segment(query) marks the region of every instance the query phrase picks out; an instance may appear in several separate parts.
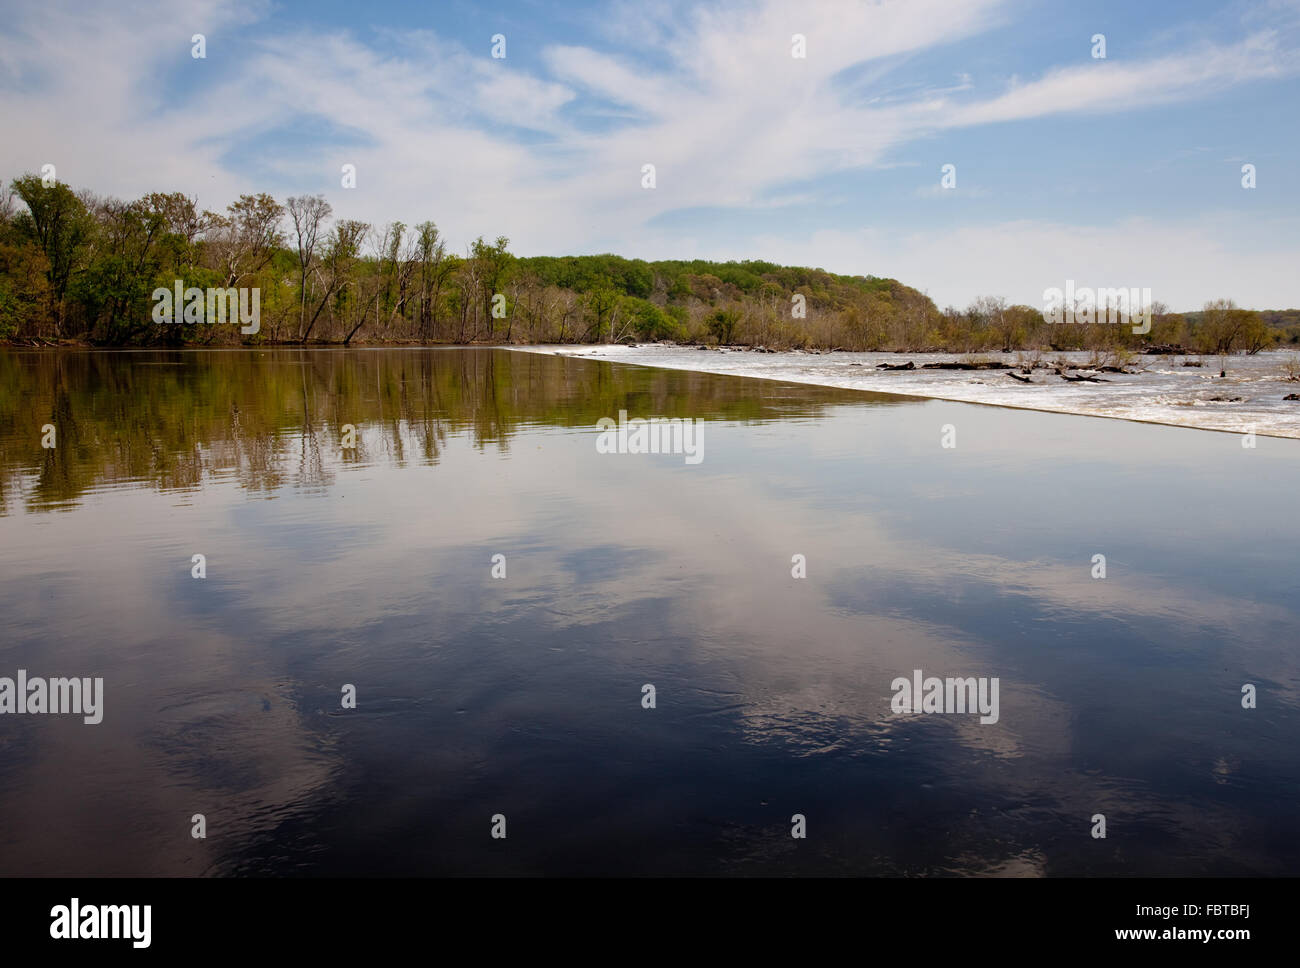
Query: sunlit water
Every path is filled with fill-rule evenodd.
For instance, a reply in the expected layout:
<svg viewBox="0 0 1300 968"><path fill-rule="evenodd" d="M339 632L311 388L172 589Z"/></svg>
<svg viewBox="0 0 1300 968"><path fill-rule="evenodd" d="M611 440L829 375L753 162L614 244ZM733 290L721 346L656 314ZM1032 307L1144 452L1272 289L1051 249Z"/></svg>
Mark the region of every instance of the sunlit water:
<svg viewBox="0 0 1300 968"><path fill-rule="evenodd" d="M364 351L8 352L0 360L0 675L103 677L104 722L59 715L0 715L0 873L238 874L733 873L868 874L1300 874L1297 555L1300 442L1265 437L1248 449L1233 435L486 349ZM1000 678L1000 720L983 726L974 715L895 715L890 682L917 669L928 675ZM596 420L620 412L704 420L702 463L678 455L598 454ZM1258 708L1242 709L1242 685L1257 687ZM791 838L793 814L806 817L807 839ZM193 555L206 555L206 579L191 578ZM793 555L806 556L807 578L791 578ZM344 684L356 686L357 708L341 708ZM191 837L194 814L206 816L207 838ZM491 838L495 814L506 816L507 838ZM1094 814L1106 815L1107 838L1093 838ZM1106 555L1107 577L1092 578L1094 555ZM344 424L356 427L356 450L343 449ZM492 578L493 555L504 555L506 578ZM41 448L45 424L57 428L54 448ZM656 708L642 708L644 685L655 686Z"/></svg>
<svg viewBox="0 0 1300 968"><path fill-rule="evenodd" d="M1100 416L1214 430L1300 438L1300 401L1285 398L1300 394L1300 352L1283 350L1227 356L1138 356L1125 373L1098 372L1101 382L1066 382L1050 369L1035 368L1027 385L998 370L971 371L924 369L926 363L967 359L957 354L755 352L728 348L701 349L674 345L642 345L527 347L525 351L592 357L667 368L757 377L817 385L884 392L1063 413ZM1076 366L1087 367L1094 355L1086 352L1042 353L1040 362L1047 364L1063 359ZM987 353L978 356L1016 366L1031 359L1026 353ZM910 371L881 371L878 364L896 365L912 360L917 368Z"/></svg>

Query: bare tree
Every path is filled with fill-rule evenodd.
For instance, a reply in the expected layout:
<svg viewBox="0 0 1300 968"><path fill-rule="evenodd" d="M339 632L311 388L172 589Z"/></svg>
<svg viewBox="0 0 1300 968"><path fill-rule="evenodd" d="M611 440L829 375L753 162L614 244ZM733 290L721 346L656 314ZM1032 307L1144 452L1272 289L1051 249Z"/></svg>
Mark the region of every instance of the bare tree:
<svg viewBox="0 0 1300 968"><path fill-rule="evenodd" d="M224 275L224 287L233 287L242 279L254 275L268 264L276 251L283 243L283 234L278 226L285 211L272 197L263 193L256 195L243 195L227 208L227 215L205 212L203 217L210 226L209 237L210 246Z"/></svg>
<svg viewBox="0 0 1300 968"><path fill-rule="evenodd" d="M12 219L16 210L15 201L15 193L11 185L7 187L4 182L0 179L0 226L7 225Z"/></svg>
<svg viewBox="0 0 1300 968"><path fill-rule="evenodd" d="M329 301L335 294L345 291L350 283L351 275L360 257L363 242L370 229L368 224L353 220L344 220L337 223L327 246L326 252L318 271L324 282L324 292L304 330L300 333L299 342L305 342Z"/></svg>
<svg viewBox="0 0 1300 968"><path fill-rule="evenodd" d="M372 258L377 270L369 281L361 280L358 284L358 290L351 295L358 311L344 339L344 345L348 344L364 324L368 314L373 308L377 330L382 325L381 336L391 335L393 321L401 316L404 308L408 283L416 265L415 252L416 237L406 233L406 226L401 221L390 223L372 234Z"/></svg>
<svg viewBox="0 0 1300 968"><path fill-rule="evenodd" d="M419 264L420 295L419 314L419 331L422 339L430 339L437 322L439 298L453 265L447 254L445 242L441 237L435 223L428 221L416 226Z"/></svg>
<svg viewBox="0 0 1300 968"><path fill-rule="evenodd" d="M465 334L470 312L473 311L473 333L477 335L480 310L484 307L480 304L483 287L483 261L474 257L473 249L469 249L465 260L461 264L456 280L460 289L460 328L456 342L464 344Z"/></svg>
<svg viewBox="0 0 1300 968"><path fill-rule="evenodd" d="M306 310L307 280L314 263L314 255L319 235L324 224L332 214L332 208L322 195L310 196L305 195L292 197L287 200L287 207L292 221L297 242L297 250L300 269L300 312L299 341L306 339L304 331Z"/></svg>

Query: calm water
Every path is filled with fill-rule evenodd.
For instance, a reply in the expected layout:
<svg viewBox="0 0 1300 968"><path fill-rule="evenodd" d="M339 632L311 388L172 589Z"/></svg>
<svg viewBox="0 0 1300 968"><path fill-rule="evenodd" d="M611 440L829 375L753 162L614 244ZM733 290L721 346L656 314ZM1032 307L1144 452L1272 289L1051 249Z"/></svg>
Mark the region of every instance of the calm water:
<svg viewBox="0 0 1300 968"><path fill-rule="evenodd" d="M1300 441L1260 438L1254 450L1232 435L493 350L0 353L0 675L103 677L104 722L63 715L0 715L0 873L338 874L343 873L1300 874L1300 661L1297 657ZM983 726L971 715L894 715L890 682L919 668L927 675L1000 678L1000 721ZM595 422L618 413L702 419L704 456L597 454ZM1242 684L1258 688L1258 709L1242 709ZM492 815L506 815L507 839L491 838ZM342 424L357 427L356 450L342 449ZM791 578L793 554L807 556L807 578ZM794 813L806 816L807 839L790 837ZM191 578L192 555L206 555L206 579ZM343 684L356 686L357 708L341 708ZM1107 839L1091 837L1095 813L1107 816ZM1107 578L1091 578L1093 555L1106 555ZM942 425L955 426L957 448L940 447ZM42 425L56 425L56 447L41 448ZM656 709L641 708L643 684L655 685ZM190 837L197 813L206 815L207 839Z"/></svg>

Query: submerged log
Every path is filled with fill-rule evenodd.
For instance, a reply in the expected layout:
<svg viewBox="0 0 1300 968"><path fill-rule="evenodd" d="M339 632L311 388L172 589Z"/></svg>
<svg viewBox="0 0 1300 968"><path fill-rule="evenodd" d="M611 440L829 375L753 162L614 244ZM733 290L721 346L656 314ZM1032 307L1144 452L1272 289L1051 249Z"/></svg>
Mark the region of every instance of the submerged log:
<svg viewBox="0 0 1300 968"><path fill-rule="evenodd" d="M896 364L882 363L877 365L877 369L894 371L905 370L912 370L916 369L914 361L909 361L903 364Z"/></svg>

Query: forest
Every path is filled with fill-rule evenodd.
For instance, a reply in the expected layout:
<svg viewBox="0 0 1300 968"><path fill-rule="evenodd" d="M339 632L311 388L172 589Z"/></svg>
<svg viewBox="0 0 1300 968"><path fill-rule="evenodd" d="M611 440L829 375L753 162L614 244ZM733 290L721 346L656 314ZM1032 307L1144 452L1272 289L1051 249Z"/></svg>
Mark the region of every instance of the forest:
<svg viewBox="0 0 1300 968"><path fill-rule="evenodd" d="M435 222L371 224L336 217L323 195L293 196L281 203L267 194L244 194L220 213L200 209L195 199L180 192L152 193L129 203L27 173L0 188L0 340L21 345L76 343L110 347L260 344L673 342L757 346L776 349L975 353L1004 350L1112 349L1225 354L1300 343L1300 310L1252 311L1220 298L1193 312L1171 312L1157 301L1149 334L1135 335L1128 326L1100 323L1049 324L1040 309L984 295L965 307L939 308L923 293L896 280L761 262L647 261L608 254L529 258L510 252L506 237L478 238L462 254L453 252ZM184 288L257 290L261 317L255 334L236 326L161 325L153 320L153 294L182 281Z"/></svg>

